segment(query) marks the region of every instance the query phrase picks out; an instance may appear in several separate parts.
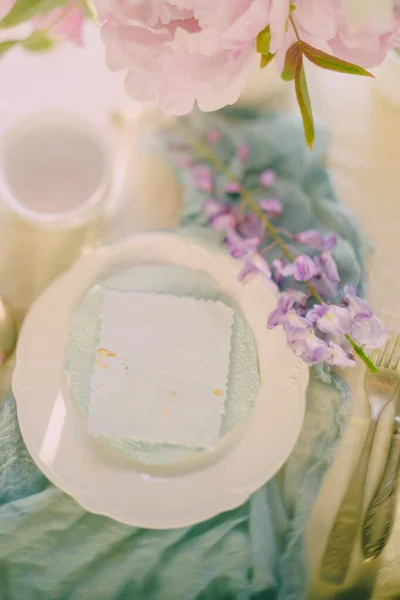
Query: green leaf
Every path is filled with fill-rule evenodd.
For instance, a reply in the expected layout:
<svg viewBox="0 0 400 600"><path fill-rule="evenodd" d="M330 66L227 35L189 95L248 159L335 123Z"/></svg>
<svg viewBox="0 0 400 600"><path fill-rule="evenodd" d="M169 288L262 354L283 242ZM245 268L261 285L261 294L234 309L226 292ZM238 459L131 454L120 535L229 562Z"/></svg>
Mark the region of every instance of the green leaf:
<svg viewBox="0 0 400 600"><path fill-rule="evenodd" d="M96 9L94 5L93 0L84 0L82 8L86 16L90 19L96 23L98 23L98 17Z"/></svg>
<svg viewBox="0 0 400 600"><path fill-rule="evenodd" d="M374 77L371 73L361 67L328 54L317 49L303 42L301 44L304 54L311 62L320 67L325 69L343 73L372 77Z"/></svg>
<svg viewBox="0 0 400 600"><path fill-rule="evenodd" d="M0 28L9 28L14 27L29 20L38 15L46 14L55 8L66 5L69 0L16 0L16 1L9 13L4 17L0 23Z"/></svg>
<svg viewBox="0 0 400 600"><path fill-rule="evenodd" d="M311 151L315 137L314 123L309 93L303 64L301 63L295 76L295 87L296 95L300 110L303 122L304 131L306 142Z"/></svg>
<svg viewBox="0 0 400 600"><path fill-rule="evenodd" d="M271 38L270 27L268 24L258 35L256 41L256 47L257 53L262 54L268 55L269 53Z"/></svg>
<svg viewBox="0 0 400 600"><path fill-rule="evenodd" d="M0 43L0 56L1 56L14 47L20 43L19 40L8 40L10 41L5 41Z"/></svg>
<svg viewBox="0 0 400 600"><path fill-rule="evenodd" d="M54 42L45 31L37 30L30 36L22 42L23 47L28 50L36 52L45 51L50 49L54 46Z"/></svg>
<svg viewBox="0 0 400 600"><path fill-rule="evenodd" d="M289 48L286 54L285 59L284 68L281 75L282 79L286 81L290 81L295 79L296 74L300 67L302 63L302 55L300 43L296 42Z"/></svg>
<svg viewBox="0 0 400 600"><path fill-rule="evenodd" d="M270 53L268 54L263 54L261 55L260 68L262 69L266 67L271 62L275 55Z"/></svg>

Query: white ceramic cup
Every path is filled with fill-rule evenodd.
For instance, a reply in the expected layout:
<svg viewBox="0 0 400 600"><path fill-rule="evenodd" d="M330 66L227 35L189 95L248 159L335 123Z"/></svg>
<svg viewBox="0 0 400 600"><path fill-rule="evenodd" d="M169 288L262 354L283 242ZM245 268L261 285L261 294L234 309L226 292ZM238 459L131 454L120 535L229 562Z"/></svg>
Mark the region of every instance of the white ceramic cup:
<svg viewBox="0 0 400 600"><path fill-rule="evenodd" d="M2 140L0 151L0 294L6 296L21 315L51 280L70 266L80 255L93 249L100 237L106 209L112 186L113 167L110 148L106 134L87 121L69 113L53 112L31 116L8 131Z"/></svg>

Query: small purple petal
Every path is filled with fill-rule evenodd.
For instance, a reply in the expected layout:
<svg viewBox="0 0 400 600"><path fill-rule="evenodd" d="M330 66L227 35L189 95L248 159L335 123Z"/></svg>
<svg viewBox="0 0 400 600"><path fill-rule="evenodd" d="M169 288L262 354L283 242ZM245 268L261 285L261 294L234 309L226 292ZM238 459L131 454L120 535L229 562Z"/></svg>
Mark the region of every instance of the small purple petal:
<svg viewBox="0 0 400 600"><path fill-rule="evenodd" d="M299 255L295 260L293 264L293 275L296 280L301 282L308 281L314 277L317 273L317 269L314 262L311 258L306 255Z"/></svg>
<svg viewBox="0 0 400 600"><path fill-rule="evenodd" d="M289 341L292 341L293 339L302 338L310 328L310 324L308 320L301 316L297 314L296 310L289 310L282 321L282 324Z"/></svg>
<svg viewBox="0 0 400 600"><path fill-rule="evenodd" d="M225 192L230 193L239 193L241 189L241 187L239 183L232 182L228 182L225 186L224 188Z"/></svg>
<svg viewBox="0 0 400 600"><path fill-rule="evenodd" d="M267 189L271 187L275 183L276 177L276 173L272 170L264 170L266 171L262 172L259 178L260 183L263 187Z"/></svg>
<svg viewBox="0 0 400 600"><path fill-rule="evenodd" d="M380 320L374 315L369 318L363 318L359 320L357 319L353 321L351 335L358 345L364 345L368 349L380 348L387 342L389 335L384 329Z"/></svg>
<svg viewBox="0 0 400 600"><path fill-rule="evenodd" d="M212 144L216 144L220 139L221 135L219 131L215 129L210 129L207 133L207 140Z"/></svg>
<svg viewBox="0 0 400 600"><path fill-rule="evenodd" d="M281 324L284 316L287 314L281 311L278 308L273 311L272 311L268 317L267 323L267 327L268 329L272 329Z"/></svg>
<svg viewBox="0 0 400 600"><path fill-rule="evenodd" d="M199 189L203 191L210 192L213 190L213 179L211 171L208 167L201 165L195 165L191 170L194 182L194 183Z"/></svg>
<svg viewBox="0 0 400 600"><path fill-rule="evenodd" d="M328 344L323 340L319 338L314 334L313 330L310 326L305 332L303 336L292 339L287 338L289 344L296 355L302 358L302 360L308 364L314 364L320 362L326 361L332 356L332 351Z"/></svg>
<svg viewBox="0 0 400 600"><path fill-rule="evenodd" d="M249 154L250 148L249 150L249 145L245 143L243 143L237 148L236 155L239 159L241 162L245 162L248 160Z"/></svg>
<svg viewBox="0 0 400 600"><path fill-rule="evenodd" d="M347 284L344 289L344 295L347 296L357 296L358 293L357 288L354 284Z"/></svg>
<svg viewBox="0 0 400 600"><path fill-rule="evenodd" d="M215 216L222 212L228 212L231 210L229 206L213 198L209 198L203 205L202 208L203 212L209 217Z"/></svg>
<svg viewBox="0 0 400 600"><path fill-rule="evenodd" d="M278 199L272 198L267 199L263 199L259 202L260 206L265 213L271 218L275 218L280 216L283 212L283 208L281 203Z"/></svg>
<svg viewBox="0 0 400 600"><path fill-rule="evenodd" d="M339 280L339 276L336 264L333 258L329 252L325 252L320 255L315 257L314 261L318 271L316 276L310 282L316 289L320 295L326 298L333 298L337 293L338 284Z"/></svg>
<svg viewBox="0 0 400 600"><path fill-rule="evenodd" d="M317 250L323 251L325 248L325 240L323 236L319 231L315 230L307 230L294 235L294 240L304 245L306 245Z"/></svg>
<svg viewBox="0 0 400 600"><path fill-rule="evenodd" d="M253 263L258 270L264 277L264 278L269 279L271 278L271 273L269 265L267 261L260 253L256 252L254 256L253 257Z"/></svg>
<svg viewBox="0 0 400 600"><path fill-rule="evenodd" d="M327 236L326 235L324 242L324 249L325 251L329 251L333 249L336 245L337 241L337 236L336 234L332 234Z"/></svg>
<svg viewBox="0 0 400 600"><path fill-rule="evenodd" d="M313 309L309 310L306 315L307 320L314 325L316 324L317 320L326 315L330 307L326 304L324 303L320 305L314 305Z"/></svg>
<svg viewBox="0 0 400 600"><path fill-rule="evenodd" d="M256 251L250 259L245 261L244 265L239 275L239 280L242 281L247 280L251 276L261 274L265 279L270 280L271 274L267 261L258 253Z"/></svg>
<svg viewBox="0 0 400 600"><path fill-rule="evenodd" d="M259 274L259 270L258 269L251 261L248 261L244 263L243 267L238 276L239 281L243 282L247 280L251 277Z"/></svg>
<svg viewBox="0 0 400 600"><path fill-rule="evenodd" d="M372 308L366 300L358 297L355 287L351 285L345 287L343 296L342 300L343 304L347 307L352 317L356 319L366 319L370 318L373 314Z"/></svg>
<svg viewBox="0 0 400 600"><path fill-rule="evenodd" d="M283 258L279 259L275 259L272 263L272 265L274 272L273 278L278 285L282 285L285 278L293 274L293 265L289 263L288 265Z"/></svg>
<svg viewBox="0 0 400 600"><path fill-rule="evenodd" d="M327 277L330 281L339 283L340 279L336 263L332 256L329 252L323 252L320 256L320 263Z"/></svg>
<svg viewBox="0 0 400 600"><path fill-rule="evenodd" d="M226 234L226 239L225 243L231 254L235 258L241 258L245 260L251 258L254 253L257 249L260 243L260 239L256 237L257 238L251 238L245 239L232 230L228 230Z"/></svg>
<svg viewBox="0 0 400 600"><path fill-rule="evenodd" d="M353 356L348 353L339 345L337 343L331 342L329 345L331 349L332 353L331 357L327 360L328 364L334 367L340 368L344 368L356 365L355 364L355 360Z"/></svg>
<svg viewBox="0 0 400 600"><path fill-rule="evenodd" d="M352 320L349 311L345 308L334 305L330 305L327 311L317 319L316 323L319 330L324 333L334 336L343 336L350 333L352 326Z"/></svg>
<svg viewBox="0 0 400 600"><path fill-rule="evenodd" d="M271 329L282 323L282 322L288 311L294 309L295 313L298 306L302 306L305 302L307 298L305 294L295 289L289 289L279 295L277 307L269 316L267 323L267 327ZM305 328L308 325L304 325Z"/></svg>
<svg viewBox="0 0 400 600"><path fill-rule="evenodd" d="M256 237L261 239L264 237L265 233L264 227L258 217L253 213L247 213L242 216L238 225L238 232L246 238L252 238Z"/></svg>
<svg viewBox="0 0 400 600"><path fill-rule="evenodd" d="M236 217L231 213L227 212L225 213L220 213L210 218L210 225L213 230L218 232L230 230L235 228L237 223Z"/></svg>
<svg viewBox="0 0 400 600"><path fill-rule="evenodd" d="M306 302L307 296L302 292L298 290L292 288L287 290L286 290L279 295L277 308L285 314L290 310L294 309L297 313L298 309L302 309Z"/></svg>

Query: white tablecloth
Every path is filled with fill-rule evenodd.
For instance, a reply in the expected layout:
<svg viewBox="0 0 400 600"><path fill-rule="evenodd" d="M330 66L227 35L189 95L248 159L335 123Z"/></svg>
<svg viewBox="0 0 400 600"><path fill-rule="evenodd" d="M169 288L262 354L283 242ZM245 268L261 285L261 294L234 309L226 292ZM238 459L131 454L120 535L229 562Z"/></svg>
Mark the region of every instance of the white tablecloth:
<svg viewBox="0 0 400 600"><path fill-rule="evenodd" d="M342 202L354 212L367 236L376 243L376 253L370 265L370 299L377 310L400 312L397 305L400 298L400 271L397 267L397 252L400 248L399 237L400 209L400 110L392 107L380 97L373 80L311 70L310 75L311 96L316 114L330 125L333 135L330 162L335 183ZM122 75L109 73L104 64L104 52L96 30L89 28L87 32L87 46L85 51L67 45L46 56L15 51L0 61L0 77L2 84L0 107L0 134L21 118L37 111L58 108L71 110L88 118L107 129L111 112L117 109L131 110L132 106L124 96ZM313 582L311 598L337 598L337 589L320 583L318 579L318 567L328 532L360 449L366 425L366 402L362 390L362 370L358 369L349 374L354 393L345 434L334 465L325 481L308 527L309 563ZM162 162L133 153L121 207L108 230L108 239L112 240L135 231L176 225L179 208L179 188L169 175L167 168ZM386 550L379 573L375 598L400 598L400 585L388 584L388 570L400 567L400 514L399 510L397 530ZM361 567L359 557L355 552L354 564L346 588L375 579L378 564ZM377 471L384 452L389 430L388 416L382 423L373 470ZM358 597L353 589L347 598L368 598L364 590ZM3 372L0 386L4 388L8 385L7 373ZM369 482L370 490L374 483L373 472ZM2 282L2 291L7 288L7 282Z"/></svg>

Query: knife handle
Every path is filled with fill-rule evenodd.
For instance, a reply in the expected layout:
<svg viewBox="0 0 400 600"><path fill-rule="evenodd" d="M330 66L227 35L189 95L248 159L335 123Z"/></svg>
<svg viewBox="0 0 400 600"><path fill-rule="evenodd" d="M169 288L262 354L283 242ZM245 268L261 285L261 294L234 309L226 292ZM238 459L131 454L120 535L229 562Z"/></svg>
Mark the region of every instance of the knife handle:
<svg viewBox="0 0 400 600"><path fill-rule="evenodd" d="M396 433L392 437L388 456L384 472L370 504L368 508L364 519L362 533L362 550L365 558L370 559L376 558L382 551L389 539L393 524L396 505L397 489L400 458L400 434Z"/></svg>
<svg viewBox="0 0 400 600"><path fill-rule="evenodd" d="M351 561L354 545L360 526L366 476L378 420L377 416L370 421L367 433L359 459L337 514L327 542L320 570L320 575L323 580L338 585L342 584L346 577Z"/></svg>

